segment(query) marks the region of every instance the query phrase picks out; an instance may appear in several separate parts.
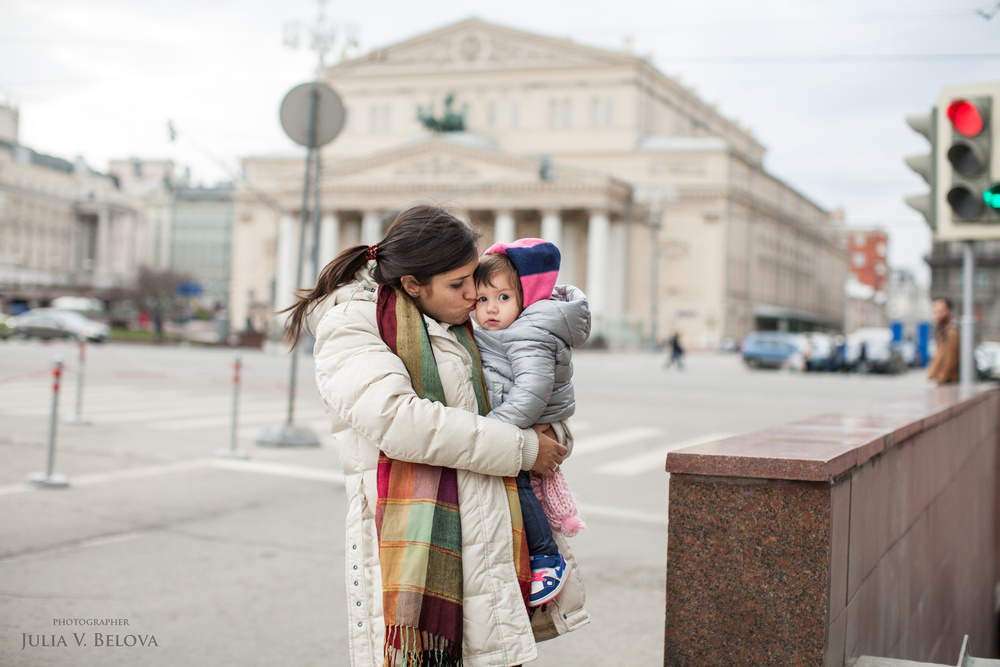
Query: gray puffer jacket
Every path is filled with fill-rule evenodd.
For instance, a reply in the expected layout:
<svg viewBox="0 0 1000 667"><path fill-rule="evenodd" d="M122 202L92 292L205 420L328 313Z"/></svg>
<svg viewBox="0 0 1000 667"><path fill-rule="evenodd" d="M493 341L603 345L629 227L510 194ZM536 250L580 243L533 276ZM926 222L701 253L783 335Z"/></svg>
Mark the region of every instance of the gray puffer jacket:
<svg viewBox="0 0 1000 667"><path fill-rule="evenodd" d="M569 418L575 411L575 396L572 381L572 348L582 345L590 336L591 316L586 296L577 287L557 284L550 299L536 302L528 306L508 328L500 331L475 330L475 338L480 351L492 410L487 416L525 428L538 423L553 423Z"/></svg>

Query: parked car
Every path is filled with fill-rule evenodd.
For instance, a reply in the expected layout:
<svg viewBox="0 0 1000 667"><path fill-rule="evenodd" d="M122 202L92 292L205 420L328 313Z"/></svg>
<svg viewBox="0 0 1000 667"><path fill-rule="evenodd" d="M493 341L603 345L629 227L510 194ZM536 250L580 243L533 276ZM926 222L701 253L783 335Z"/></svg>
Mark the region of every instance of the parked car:
<svg viewBox="0 0 1000 667"><path fill-rule="evenodd" d="M751 368L777 368L782 366L790 356L798 350L794 335L789 333L773 331L760 331L749 333L742 344L741 353L744 362Z"/></svg>
<svg viewBox="0 0 1000 667"><path fill-rule="evenodd" d="M23 338L58 339L70 339L102 342L110 338L110 330L107 324L93 321L78 313L48 308L31 310L13 318L14 335Z"/></svg>
<svg viewBox="0 0 1000 667"><path fill-rule="evenodd" d="M892 340L892 333L890 329L874 327L859 329L847 336L844 364L848 369L860 372L897 373L903 372L906 368L906 363L903 358L899 345Z"/></svg>
<svg viewBox="0 0 1000 667"><path fill-rule="evenodd" d="M976 369L980 380L1000 380L1000 342L993 342L987 341L979 344L975 349L974 354Z"/></svg>
<svg viewBox="0 0 1000 667"><path fill-rule="evenodd" d="M815 332L809 332L798 335L799 345L799 351L803 356L805 370L816 371L831 370L833 366L833 357L835 350L833 337L827 334Z"/></svg>
<svg viewBox="0 0 1000 667"><path fill-rule="evenodd" d="M7 339L13 336L14 332L13 323L13 317L0 313L0 339Z"/></svg>

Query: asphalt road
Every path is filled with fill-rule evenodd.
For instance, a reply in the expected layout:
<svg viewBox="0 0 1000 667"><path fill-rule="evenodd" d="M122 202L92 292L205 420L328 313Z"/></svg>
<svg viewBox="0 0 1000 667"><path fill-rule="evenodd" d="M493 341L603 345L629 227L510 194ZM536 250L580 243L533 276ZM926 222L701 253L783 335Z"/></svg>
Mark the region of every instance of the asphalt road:
<svg viewBox="0 0 1000 667"><path fill-rule="evenodd" d="M287 411L290 362L279 352L111 344L87 347L82 412L91 424L66 423L76 414L77 348L69 343L0 342L0 665L341 665L347 663L343 544L345 501L336 451L327 435L308 355L300 360L295 420L320 434L320 448L262 448L252 443L264 427L282 422ZM662 464L669 449L928 390L919 371L900 376L806 375L745 369L735 356L690 355L684 372L662 369L662 356L584 352L576 354L577 448L564 467L590 527L573 540L588 591L592 624L566 637L540 645L539 666L661 665L668 479ZM25 475L44 470L51 404L51 361L56 354L65 360L54 471L69 476L68 489L41 489L24 484ZM243 366L236 445L250 457L244 462L214 456L217 449L231 446L232 362L239 353ZM87 625L88 619L117 620L117 624Z"/></svg>

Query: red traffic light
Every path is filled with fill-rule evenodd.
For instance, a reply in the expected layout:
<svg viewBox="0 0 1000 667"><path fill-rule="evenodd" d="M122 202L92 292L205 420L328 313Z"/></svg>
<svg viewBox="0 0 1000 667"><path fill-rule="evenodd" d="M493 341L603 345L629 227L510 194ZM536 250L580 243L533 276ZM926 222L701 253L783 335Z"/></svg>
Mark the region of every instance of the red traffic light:
<svg viewBox="0 0 1000 667"><path fill-rule="evenodd" d="M963 99L959 99L951 103L947 110L947 116L950 121L957 132L966 137L975 137L983 130L984 124L983 118L979 110L974 103Z"/></svg>

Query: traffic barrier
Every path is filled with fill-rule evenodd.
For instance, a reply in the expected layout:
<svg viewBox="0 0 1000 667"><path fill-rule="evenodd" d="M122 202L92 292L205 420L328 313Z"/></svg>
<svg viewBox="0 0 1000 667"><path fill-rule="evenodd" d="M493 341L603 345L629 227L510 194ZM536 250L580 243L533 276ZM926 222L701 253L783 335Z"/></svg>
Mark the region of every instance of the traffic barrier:
<svg viewBox="0 0 1000 667"><path fill-rule="evenodd" d="M68 477L53 472L55 451L56 424L58 419L58 404L63 362L60 357L56 357L54 361L53 376L53 394L45 472L31 473L25 480L29 483L48 488L63 488L69 485Z"/></svg>
<svg viewBox="0 0 1000 667"><path fill-rule="evenodd" d="M238 411L241 376L241 358L237 356L234 362L232 415L231 430L230 447L217 449L215 453L217 457L239 459L245 459L249 458L247 453L237 448L238 416Z"/></svg>
<svg viewBox="0 0 1000 667"><path fill-rule="evenodd" d="M66 418L66 423L85 424L89 424L92 422L82 414L85 367L85 357L86 341L81 339L78 343L77 385L75 415Z"/></svg>

